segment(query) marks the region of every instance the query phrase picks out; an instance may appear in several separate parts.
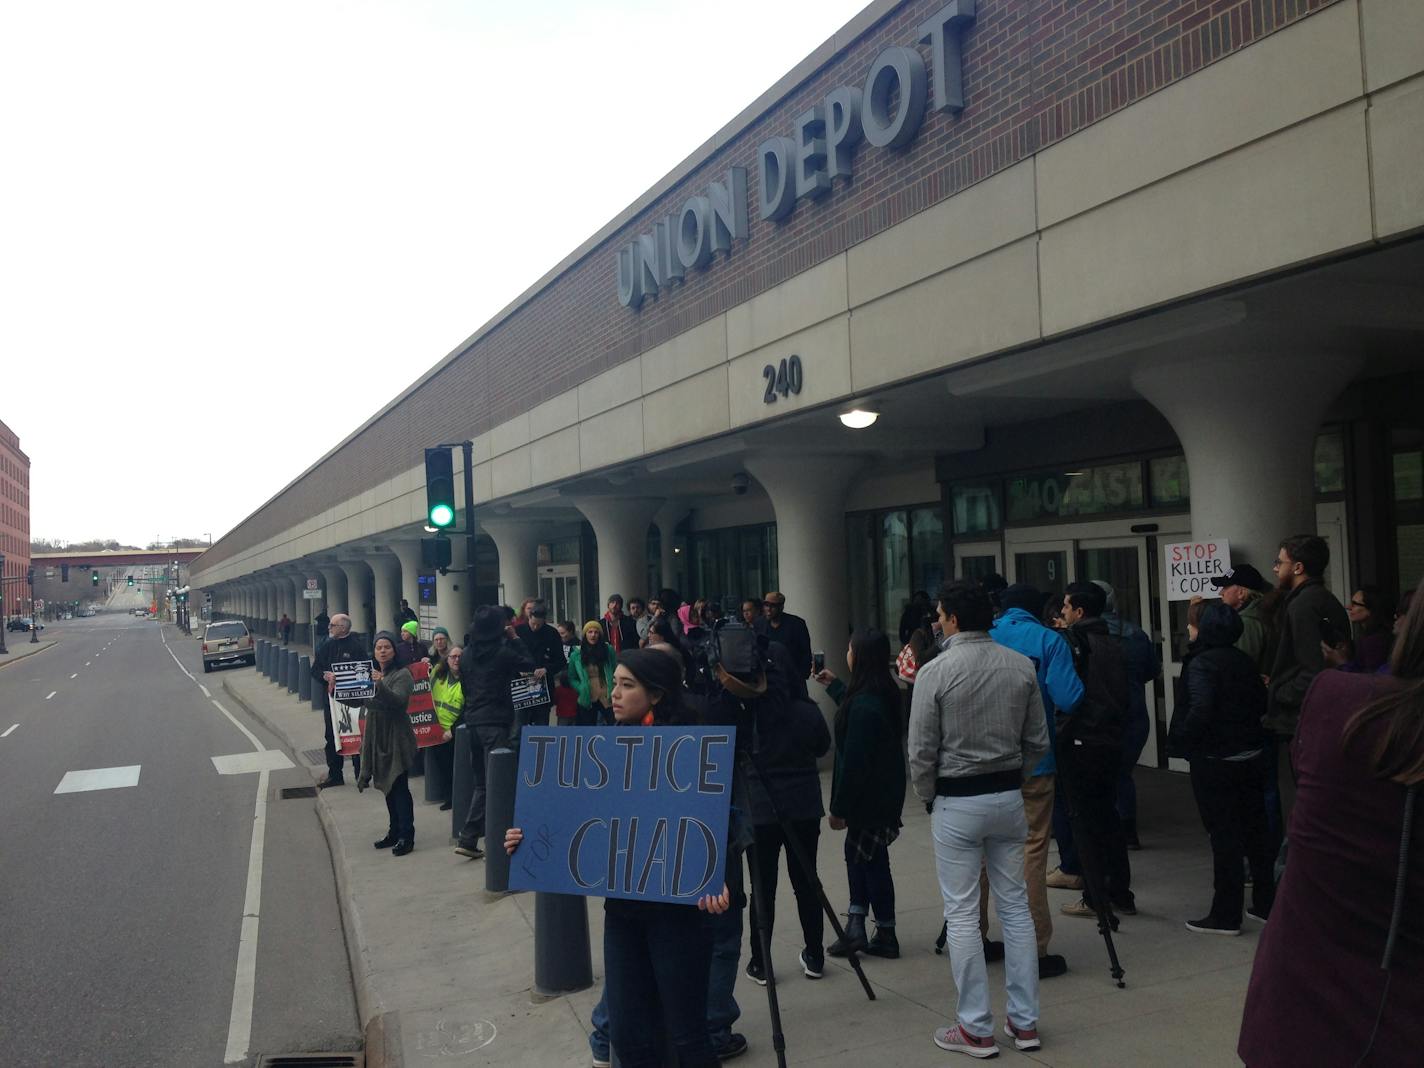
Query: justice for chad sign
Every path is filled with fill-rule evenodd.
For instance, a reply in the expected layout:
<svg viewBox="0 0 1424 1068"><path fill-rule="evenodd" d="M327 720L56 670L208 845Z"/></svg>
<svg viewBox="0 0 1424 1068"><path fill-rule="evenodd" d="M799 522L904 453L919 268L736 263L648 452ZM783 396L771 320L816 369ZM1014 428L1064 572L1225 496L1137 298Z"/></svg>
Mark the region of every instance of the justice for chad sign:
<svg viewBox="0 0 1424 1068"><path fill-rule="evenodd" d="M1229 541L1223 539L1206 539L1198 541L1168 544L1163 547L1168 601L1189 600L1194 597L1214 597L1219 592L1211 583L1212 578L1225 575L1231 568Z"/></svg>

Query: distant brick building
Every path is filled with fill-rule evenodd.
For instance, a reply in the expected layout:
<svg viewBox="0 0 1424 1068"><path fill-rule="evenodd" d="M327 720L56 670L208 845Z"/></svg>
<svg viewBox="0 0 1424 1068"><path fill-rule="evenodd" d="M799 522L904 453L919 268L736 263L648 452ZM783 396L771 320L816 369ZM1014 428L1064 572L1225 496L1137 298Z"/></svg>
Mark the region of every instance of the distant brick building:
<svg viewBox="0 0 1424 1068"><path fill-rule="evenodd" d="M4 556L3 575L6 580L3 584L4 607L7 614L24 614L24 602L27 592L24 580L30 561L30 459L21 449L18 436L4 423L0 421L0 551Z"/></svg>

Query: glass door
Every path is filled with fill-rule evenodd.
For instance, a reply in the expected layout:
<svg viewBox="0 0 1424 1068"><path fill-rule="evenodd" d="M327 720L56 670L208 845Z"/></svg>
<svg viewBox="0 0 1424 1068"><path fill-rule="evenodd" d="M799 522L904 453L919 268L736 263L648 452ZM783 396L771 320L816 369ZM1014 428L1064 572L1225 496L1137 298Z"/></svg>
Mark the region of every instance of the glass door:
<svg viewBox="0 0 1424 1068"><path fill-rule="evenodd" d="M997 541L986 542L955 542L953 548L955 577L961 579L980 579L992 573L1003 573L1001 544ZM937 590L929 590L932 597L937 596Z"/></svg>
<svg viewBox="0 0 1424 1068"><path fill-rule="evenodd" d="M539 596L546 604L550 613L550 622L566 621L574 621L577 627L580 610L579 566L575 564L543 565L539 569Z"/></svg>
<svg viewBox="0 0 1424 1068"><path fill-rule="evenodd" d="M1005 577L1009 583L1027 583L1033 585L1042 593L1049 596L1062 594L1068 584L1074 580L1069 568L1073 560L1074 542L1067 540L1030 543L1012 547L1009 572Z"/></svg>

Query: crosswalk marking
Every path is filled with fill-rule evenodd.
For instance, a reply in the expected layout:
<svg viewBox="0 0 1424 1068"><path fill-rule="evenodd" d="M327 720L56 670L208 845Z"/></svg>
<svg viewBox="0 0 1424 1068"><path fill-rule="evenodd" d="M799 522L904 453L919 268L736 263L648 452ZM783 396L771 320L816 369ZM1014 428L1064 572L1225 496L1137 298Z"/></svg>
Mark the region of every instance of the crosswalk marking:
<svg viewBox="0 0 1424 1068"><path fill-rule="evenodd" d="M231 775L290 769L294 766L289 758L283 753L277 750L261 750L223 756L213 756L211 760L217 772L222 775Z"/></svg>
<svg viewBox="0 0 1424 1068"><path fill-rule="evenodd" d="M92 791L123 788L136 786L139 781L141 765L71 771L66 773L55 790L54 794Z"/></svg>

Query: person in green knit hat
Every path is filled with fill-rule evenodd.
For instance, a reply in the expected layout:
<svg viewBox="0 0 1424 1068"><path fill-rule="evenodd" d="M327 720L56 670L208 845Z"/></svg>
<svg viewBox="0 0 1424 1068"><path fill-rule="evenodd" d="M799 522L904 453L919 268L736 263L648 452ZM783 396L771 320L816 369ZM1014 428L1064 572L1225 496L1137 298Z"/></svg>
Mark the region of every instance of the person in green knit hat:
<svg viewBox="0 0 1424 1068"><path fill-rule="evenodd" d="M401 626L400 637L396 650L396 661L399 667L406 667L418 660L429 658L429 648L419 637L420 628L418 623L414 621L407 621Z"/></svg>

